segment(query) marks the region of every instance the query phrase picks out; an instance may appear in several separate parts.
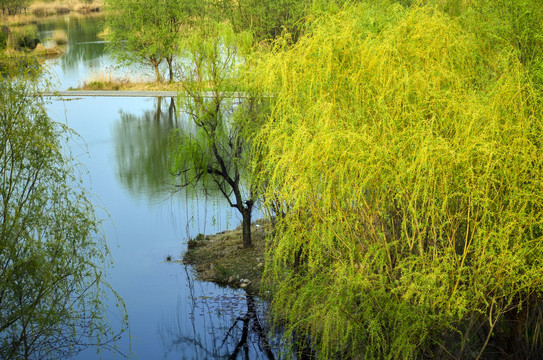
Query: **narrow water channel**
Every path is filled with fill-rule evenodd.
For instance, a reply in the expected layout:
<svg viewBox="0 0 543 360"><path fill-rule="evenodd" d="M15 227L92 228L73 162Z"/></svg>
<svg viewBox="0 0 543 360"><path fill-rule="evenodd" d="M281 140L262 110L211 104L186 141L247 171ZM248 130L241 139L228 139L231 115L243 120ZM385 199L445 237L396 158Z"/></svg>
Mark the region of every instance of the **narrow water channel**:
<svg viewBox="0 0 543 360"><path fill-rule="evenodd" d="M263 338L255 325L254 317L263 318L264 305L241 290L222 288L212 283L194 280L191 269L175 261L167 261L167 256L177 261L186 248L186 241L199 233L210 234L238 226L241 220L219 196L205 196L194 189L172 194L167 177L166 161L167 139L170 130L182 125L187 119L173 116L169 109L172 99L142 98L118 98L89 97L76 99L52 99L47 108L52 119L65 123L80 135L72 145L71 151L89 173L83 174L84 184L94 196L94 202L99 215L104 221L104 229L112 255L113 265L108 271L110 284L125 301L130 323L130 333L125 333L116 351L100 354L101 358L108 359L134 355L141 359L269 359L277 356L264 345L268 340ZM113 67L110 56L105 52L104 45L96 36L100 19L77 20L77 27L69 18L60 24L67 24L69 42L66 57L45 62L56 79L56 90L63 90L76 85L89 74L91 65L95 72ZM97 359L96 349L90 348L77 356L78 359ZM51 22L40 27L43 37L57 25ZM114 324L120 323L115 311L111 311L110 321Z"/></svg>

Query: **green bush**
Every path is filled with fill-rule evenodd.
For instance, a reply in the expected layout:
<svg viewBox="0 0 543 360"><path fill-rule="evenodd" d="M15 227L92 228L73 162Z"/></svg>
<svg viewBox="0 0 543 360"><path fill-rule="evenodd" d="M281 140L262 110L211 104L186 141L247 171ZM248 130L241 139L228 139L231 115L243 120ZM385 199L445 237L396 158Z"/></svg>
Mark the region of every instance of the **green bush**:
<svg viewBox="0 0 543 360"><path fill-rule="evenodd" d="M9 28L6 26L2 26L0 29L0 50L5 50L7 46L7 42L10 32Z"/></svg>

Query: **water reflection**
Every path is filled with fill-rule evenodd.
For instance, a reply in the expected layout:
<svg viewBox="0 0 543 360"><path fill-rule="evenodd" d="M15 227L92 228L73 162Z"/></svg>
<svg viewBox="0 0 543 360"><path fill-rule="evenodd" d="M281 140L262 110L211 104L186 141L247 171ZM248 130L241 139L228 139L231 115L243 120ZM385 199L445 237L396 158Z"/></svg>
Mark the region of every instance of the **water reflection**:
<svg viewBox="0 0 543 360"><path fill-rule="evenodd" d="M78 133L86 146L75 147L75 155L89 171L84 184L96 197L97 209L104 219L104 232L109 241L115 265L110 271L110 283L126 303L132 336L123 338L118 344L121 351L129 355L131 349L141 359L205 359L215 349L218 358L227 358L233 354L239 357L249 353L251 359L269 359L257 349L265 349L264 344L255 331L254 317L245 315L256 313L261 321L262 308L256 298L251 305L241 292L220 288L214 284L195 281L178 264L163 262L168 253L177 259L185 248L184 241L201 233L215 233L237 226L240 220L219 194L205 194L195 189L186 189L172 197L169 186L166 149L169 132L175 127L190 126L182 114L175 118L175 104L169 97L153 103L151 99L132 98L86 98L72 101L54 101L47 106L51 117L64 122ZM58 87L64 89L86 79L93 66L109 66L113 64L107 52L102 55L89 42L100 41L85 32L93 28L98 32L100 20L90 19L76 20L68 25L60 21L53 25L38 25L42 31L52 31L56 28L69 28L69 59L60 58L49 62L59 78ZM92 348L78 355L78 359L97 359L96 350ZM103 358L117 358L115 352L102 354ZM72 31L83 33L80 37L73 38ZM247 311L254 306L257 311ZM156 335L160 327L160 338Z"/></svg>
<svg viewBox="0 0 543 360"><path fill-rule="evenodd" d="M139 114L134 114L124 110L120 112L120 121L116 122L113 131L115 147L115 155L117 163L117 176L121 184L131 193L137 196L146 196L150 198L165 197L171 190L171 184L167 161L168 161L167 152L168 138L171 131L181 125L176 115L174 98L167 99L157 98L152 109L147 109Z"/></svg>
<svg viewBox="0 0 543 360"><path fill-rule="evenodd" d="M54 45L53 30L66 30L68 40L65 53L59 58L46 60L45 65L56 81L53 90L65 90L71 87L76 88L81 86L91 78L105 80L109 77L122 78L143 81L150 78L142 68L136 65L120 68L107 49L106 42L98 37L98 33L103 30L104 18L99 16L90 17L79 17L68 16L51 20L47 20L37 24L38 35L46 47Z"/></svg>
<svg viewBox="0 0 543 360"><path fill-rule="evenodd" d="M131 195L138 198L145 198L149 201L155 201L164 200L174 195L189 198L203 197L219 206L224 206L226 202L220 191L210 178L207 182L202 181L195 186L186 187L179 189L174 187L168 164L168 139L174 129L182 129L183 133L196 132L197 129L184 111L177 112L177 99L159 97L154 100L154 106L138 112L127 110L121 110L112 130L114 138L117 171L116 175L118 180Z"/></svg>
<svg viewBox="0 0 543 360"><path fill-rule="evenodd" d="M46 47L52 38L54 30L63 30L67 32L68 36L67 48L65 54L58 60L64 73L69 72L79 69L82 63L87 67L99 67L103 63L99 60L105 53L105 42L97 37L97 33L101 31L103 27L103 18L98 17L92 18L80 18L67 16L62 18L41 22L37 24L38 32Z"/></svg>
<svg viewBox="0 0 543 360"><path fill-rule="evenodd" d="M266 307L266 303L253 296L242 291L226 290L216 295L196 296L200 292L194 288L195 283L185 266L186 277L190 295L188 299L179 299L178 304L173 316L165 321L158 331L164 345L164 358L168 358L170 353L184 354L182 358L199 359L259 359L272 360L277 358L280 346L278 336L270 341L267 336L270 332L268 325L263 319ZM188 300L189 308L182 310ZM186 311L190 312L187 317Z"/></svg>

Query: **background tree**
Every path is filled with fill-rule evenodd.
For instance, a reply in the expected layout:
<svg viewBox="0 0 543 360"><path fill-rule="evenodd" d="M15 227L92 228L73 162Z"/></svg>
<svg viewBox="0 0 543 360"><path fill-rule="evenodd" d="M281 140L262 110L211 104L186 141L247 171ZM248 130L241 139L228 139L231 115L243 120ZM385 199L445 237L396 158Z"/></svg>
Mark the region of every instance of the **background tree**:
<svg viewBox="0 0 543 360"><path fill-rule="evenodd" d="M214 3L221 8L221 12L226 19L233 25L237 32L248 31L252 33L254 41L273 40L285 31L296 36L300 33L298 27L301 23L301 20L308 14L312 1L304 0L278 0L280 1L266 0L261 1L255 0L242 0L238 1L225 0Z"/></svg>
<svg viewBox="0 0 543 360"><path fill-rule="evenodd" d="M266 279L272 288L274 313L287 327L287 333L310 334L319 357L383 359L430 358L478 359L493 356L524 358L538 357L543 348L541 337L543 266L543 173L541 93L533 82L533 75L522 54L506 36L498 38L475 20L485 19L486 13L478 13L480 3L461 14L452 12L453 0L448 11L438 6L404 6L388 1L368 1L349 6L337 13L324 15L305 25L306 32L293 47L283 47L284 41L252 71L258 89L273 95L271 113L260 136L260 176L265 185L266 204L273 200L289 207L284 217L279 219L267 258Z"/></svg>
<svg viewBox="0 0 543 360"><path fill-rule="evenodd" d="M104 280L103 268L108 255L107 247L100 233L99 221L95 218L94 209L75 174L72 161L64 155L62 140L71 134L61 125L53 122L48 118L41 99L36 94L37 90L31 83L20 80L12 82L4 78L0 80L0 294L0 358L5 359L54 358L73 356L87 346L95 345L99 348L112 346L118 335L107 321L104 295L112 293L121 309L124 326L126 321L122 300L112 291Z"/></svg>
<svg viewBox="0 0 543 360"><path fill-rule="evenodd" d="M106 26L111 30L108 36L109 46L117 58L124 63L140 63L154 67L156 81L161 81L161 77L159 65L165 60L169 66L169 80L173 82L173 63L174 55L177 51L177 42L181 32L191 25L191 17L197 6L195 1L169 0L106 0L108 15L106 19Z"/></svg>
<svg viewBox="0 0 543 360"><path fill-rule="evenodd" d="M2 9L2 13L5 15L7 11L7 15L14 15L20 13L24 10L26 11L26 8L29 2L29 0L0 0L0 6Z"/></svg>
<svg viewBox="0 0 543 360"><path fill-rule="evenodd" d="M348 2L354 2L346 0L259 0L219 0L210 2L224 20L229 21L237 32L241 32L246 31L252 34L254 43L270 42L277 38L284 33L289 33L288 42L295 43L305 30L304 25L306 20L323 13L338 11L341 6Z"/></svg>
<svg viewBox="0 0 543 360"><path fill-rule="evenodd" d="M233 114L238 102L243 100L235 99L236 89L234 85L239 73L239 68L243 63L243 48L249 45L251 40L245 33L235 34L230 24L203 20L199 27L194 29L181 43L183 61L178 68L184 90L181 99L185 99L183 107L190 119L190 125L183 129L178 130L172 135L170 143L171 171L178 179L177 187L194 186L201 181L205 186L211 182L218 188L230 205L238 210L242 216L243 238L244 247L251 247L251 218L254 202L253 184L248 177L249 169L249 152L247 139L242 136L242 121Z"/></svg>

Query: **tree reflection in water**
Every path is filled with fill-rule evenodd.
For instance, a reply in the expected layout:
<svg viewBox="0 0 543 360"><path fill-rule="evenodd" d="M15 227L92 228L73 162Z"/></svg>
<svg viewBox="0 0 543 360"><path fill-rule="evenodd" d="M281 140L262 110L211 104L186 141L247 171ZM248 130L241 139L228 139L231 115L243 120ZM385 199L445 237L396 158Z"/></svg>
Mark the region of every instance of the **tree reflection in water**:
<svg viewBox="0 0 543 360"><path fill-rule="evenodd" d="M103 18L100 17L82 18L70 16L40 21L36 25L40 39L47 47L54 45L53 35L53 31L58 30L66 31L67 37L66 51L59 60L63 71L66 72L79 70L81 66L88 67L101 67L104 63L99 59L104 56L106 44L103 39L98 38L97 34L103 30Z"/></svg>
<svg viewBox="0 0 543 360"><path fill-rule="evenodd" d="M190 295L188 299L189 313L184 315L180 310L183 304L184 299L179 299L179 305L176 311L176 316L166 320L159 333L164 345L165 353L164 358L170 358L169 354L174 352L183 354L181 358L196 359L263 359L267 360L276 359L280 348L280 336L274 336L268 339L269 328L267 323L263 321L265 304L253 296L247 293L233 292L230 296L225 292L217 296L197 296L194 286L198 283L194 281L187 267L185 266L186 277Z"/></svg>
<svg viewBox="0 0 543 360"><path fill-rule="evenodd" d="M115 125L113 132L115 139L115 149L118 171L117 175L121 183L130 193L142 196L165 197L171 193L171 183L168 168L167 145L170 132L181 125L181 120L176 117L175 104L175 98L169 99L169 104L163 107L163 102L168 102L159 97L155 101L155 107L145 111L141 114L133 114L124 111L120 112L120 120ZM167 110L162 108L167 106Z"/></svg>

